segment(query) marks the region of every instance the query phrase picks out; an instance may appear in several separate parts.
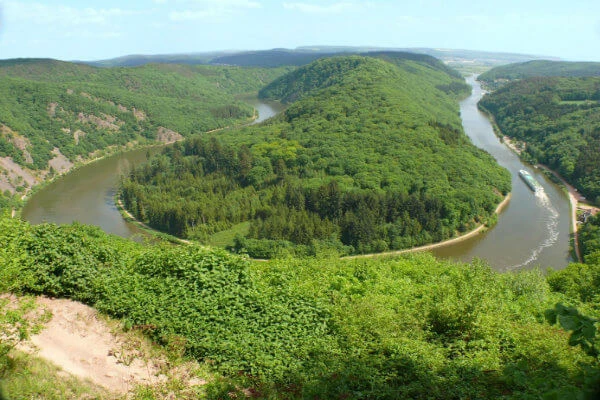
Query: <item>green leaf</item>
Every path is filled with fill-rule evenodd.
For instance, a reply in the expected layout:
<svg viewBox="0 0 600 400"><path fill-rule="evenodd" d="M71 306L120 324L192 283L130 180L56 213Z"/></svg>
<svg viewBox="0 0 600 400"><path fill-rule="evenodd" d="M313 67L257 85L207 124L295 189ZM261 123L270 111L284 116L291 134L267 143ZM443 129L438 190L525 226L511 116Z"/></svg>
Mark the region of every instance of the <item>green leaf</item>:
<svg viewBox="0 0 600 400"><path fill-rule="evenodd" d="M580 326L580 321L579 317L574 316L570 315L558 315L558 320L562 328L566 330L572 331L576 329Z"/></svg>

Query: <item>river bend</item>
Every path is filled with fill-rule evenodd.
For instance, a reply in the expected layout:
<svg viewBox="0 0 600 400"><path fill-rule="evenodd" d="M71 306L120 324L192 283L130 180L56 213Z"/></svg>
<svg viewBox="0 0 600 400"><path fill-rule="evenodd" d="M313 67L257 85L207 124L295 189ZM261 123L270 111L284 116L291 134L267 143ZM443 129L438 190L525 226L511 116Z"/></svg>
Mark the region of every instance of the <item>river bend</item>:
<svg viewBox="0 0 600 400"><path fill-rule="evenodd" d="M474 144L492 154L500 164L511 172L513 188L511 201L499 216L497 225L486 232L461 242L432 250L436 256L470 262L475 256L487 260L489 264L499 271L514 270L538 266L560 268L565 267L569 260L569 206L568 197L536 169L525 165L497 138L489 121L477 108L477 103L484 93L478 82L472 77L467 80L473 88L472 95L460 103L461 115L465 131ZM114 199L119 177L135 165L146 161L148 149L140 149L109 157L82 167L56 180L35 194L29 199L22 212L22 217L32 223L50 222L59 223L69 223L76 221L101 227L104 231L126 237L141 237L141 231L133 224L124 221L114 203ZM536 197L518 177L519 169L526 169L544 186L545 196ZM281 106L256 100L252 103L259 113L258 123L281 111Z"/></svg>

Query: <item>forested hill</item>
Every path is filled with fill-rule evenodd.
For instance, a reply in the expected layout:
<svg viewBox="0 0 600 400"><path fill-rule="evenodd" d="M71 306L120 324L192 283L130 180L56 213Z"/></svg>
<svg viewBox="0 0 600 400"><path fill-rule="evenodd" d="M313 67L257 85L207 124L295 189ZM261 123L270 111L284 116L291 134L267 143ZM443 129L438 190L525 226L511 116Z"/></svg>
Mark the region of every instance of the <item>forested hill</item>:
<svg viewBox="0 0 600 400"><path fill-rule="evenodd" d="M478 79L488 85L492 85L497 81L496 85L503 82L534 77L587 77L600 76L600 62L573 62L561 61L535 60L522 63L517 63L495 67L479 76Z"/></svg>
<svg viewBox="0 0 600 400"><path fill-rule="evenodd" d="M411 66L405 63L417 62L421 67L428 66L437 73L443 72L459 80L446 84L441 84L436 87L446 92L452 92L459 95L469 93L470 89L458 72L448 67L439 60L427 55L398 52L374 52L368 54L368 58L364 57L340 56L339 62L333 63L327 58L323 58L307 66L302 67L288 74L282 76L260 91L259 97L278 100L287 103L295 101L316 89L323 89L333 85L342 83L347 73L367 62L371 58L379 58L409 70Z"/></svg>
<svg viewBox="0 0 600 400"><path fill-rule="evenodd" d="M38 182L49 169L60 170L99 151L137 142L170 141L196 133L247 121L253 114L252 107L236 99L237 94L253 92L289 70L231 67L159 65L150 65L134 68L98 68L85 65L46 59L17 59L0 61L0 170L17 172L4 174L0 181L0 190L14 191Z"/></svg>
<svg viewBox="0 0 600 400"><path fill-rule="evenodd" d="M322 59L287 75L262 92L270 97L297 100L281 115L264 124L195 138L170 148L133 172L121 189L126 206L137 216L154 227L174 234L208 241L216 232L229 231L244 234L236 240L238 250L244 249L256 256L269 256L285 246L310 252L319 246L332 246L342 252L358 253L403 248L445 239L467 230L490 217L503 195L510 191L510 176L486 153L476 148L463 133L458 110L458 95L443 88L461 85L461 80L427 63L411 60L393 63L373 57L351 56Z"/></svg>
<svg viewBox="0 0 600 400"><path fill-rule="evenodd" d="M526 143L522 156L534 163L543 163L558 171L592 201L600 202L600 77L589 78L533 78L511 83L481 99L480 106L492 114L503 134Z"/></svg>

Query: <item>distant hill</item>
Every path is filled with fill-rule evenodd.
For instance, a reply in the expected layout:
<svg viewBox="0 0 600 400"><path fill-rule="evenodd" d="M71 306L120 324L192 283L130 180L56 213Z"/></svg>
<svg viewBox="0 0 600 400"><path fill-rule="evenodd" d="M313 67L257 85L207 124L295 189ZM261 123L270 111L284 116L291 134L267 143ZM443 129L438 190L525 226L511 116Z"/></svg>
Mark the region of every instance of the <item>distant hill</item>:
<svg viewBox="0 0 600 400"><path fill-rule="evenodd" d="M164 64L181 64L196 65L209 64L212 59L232 53L227 51L223 51L219 52L194 53L184 54L149 55L128 55L111 59L92 61L86 61L82 63L100 67L110 67L121 66L126 67L139 66L151 63Z"/></svg>
<svg viewBox="0 0 600 400"><path fill-rule="evenodd" d="M260 97L280 100L284 103L291 103L310 93L315 89L322 89L339 83L350 70L354 68L368 58L342 56L338 55L340 62L336 63L330 62L329 58L324 58L281 77L259 92ZM422 65L427 65L438 72L442 72L462 81L460 74L437 59L427 55L403 52L380 52L365 53L366 56L381 59L396 65L402 67L408 62L416 62ZM447 86L439 85L438 89L450 90L450 86L455 87L457 92L469 93L470 87L462 82L452 82Z"/></svg>
<svg viewBox="0 0 600 400"><path fill-rule="evenodd" d="M243 66L250 66L273 67L288 65L297 66L306 65L317 59L335 55L335 52L329 53L306 51L302 51L282 49L272 49L274 50L256 51L252 51L217 57L210 61L211 64L238 65Z"/></svg>
<svg viewBox="0 0 600 400"><path fill-rule="evenodd" d="M338 54L360 54L376 52L406 52L429 55L437 58L454 67L463 66L471 67L476 66L487 68L494 66L537 59L554 59L550 57L512 53L492 52L452 49L414 48L387 48L367 46L306 46L293 49L278 49L243 51L231 51L161 55L131 55L105 60L84 62L94 66L136 66L151 63L204 64L213 64L247 66L273 67L286 65L297 66L305 65L317 59Z"/></svg>
<svg viewBox="0 0 600 400"><path fill-rule="evenodd" d="M600 62L576 62L543 60L534 60L527 62L498 66L480 75L477 79L487 84L491 85L509 81L534 77L587 77L600 76Z"/></svg>

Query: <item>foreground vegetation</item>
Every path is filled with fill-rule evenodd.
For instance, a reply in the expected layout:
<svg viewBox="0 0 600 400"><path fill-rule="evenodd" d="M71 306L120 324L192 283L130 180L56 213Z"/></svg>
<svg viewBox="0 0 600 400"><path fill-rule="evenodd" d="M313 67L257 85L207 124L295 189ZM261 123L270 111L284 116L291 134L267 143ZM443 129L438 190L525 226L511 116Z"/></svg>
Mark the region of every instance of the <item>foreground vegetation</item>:
<svg viewBox="0 0 600 400"><path fill-rule="evenodd" d="M161 231L206 242L216 233L230 231L239 232L233 248L259 258L269 258L288 252L300 255L315 254L325 246L345 254L377 252L411 247L447 239L487 221L504 195L510 191L510 176L489 155L472 144L462 130L457 100L468 93L468 87L458 74L431 57L391 53L375 53L370 57L349 56L322 59L283 76L259 92L261 96L291 104L283 114L261 125L196 137L167 149L130 173L122 184L122 198L125 205L136 217Z"/></svg>
<svg viewBox="0 0 600 400"><path fill-rule="evenodd" d="M231 396L238 390L249 390L258 397L289 398L517 398L573 398L592 383L586 381L598 367L597 360L578 348L569 346L567 333L545 322L544 313L558 302L575 305L590 316L598 316L599 265L574 265L547 278L537 271L500 275L479 260L467 265L440 261L426 254L368 260L343 261L336 258L285 259L255 264L223 251L194 246L146 246L103 234L98 228L83 226L31 225L5 216L0 221L0 290L71 298L89 304L110 315L124 319L125 326L142 328L154 340L167 346L183 348L186 354L206 364L227 378L213 381L206 395L212 398ZM3 351L1 374L12 373Z"/></svg>

